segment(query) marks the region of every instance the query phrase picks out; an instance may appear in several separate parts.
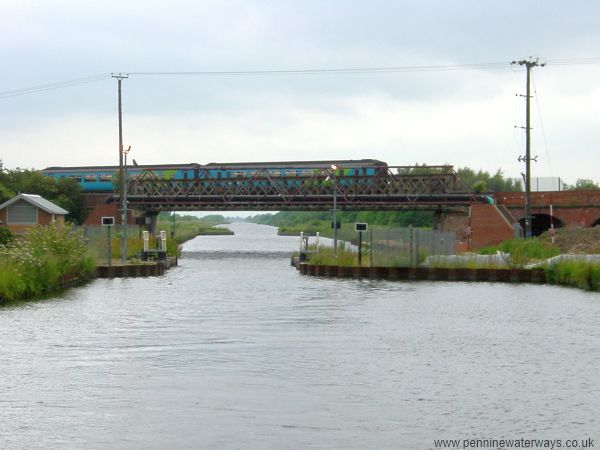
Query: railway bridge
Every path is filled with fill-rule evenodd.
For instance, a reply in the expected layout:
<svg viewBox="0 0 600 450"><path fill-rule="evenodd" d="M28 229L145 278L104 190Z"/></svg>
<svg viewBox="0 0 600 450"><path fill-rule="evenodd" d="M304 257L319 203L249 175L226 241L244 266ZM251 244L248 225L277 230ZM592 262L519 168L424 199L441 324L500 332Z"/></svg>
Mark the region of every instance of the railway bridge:
<svg viewBox="0 0 600 450"><path fill-rule="evenodd" d="M233 178L200 177L192 179L164 179L149 171L129 180L126 188L128 209L137 211L151 217L162 211L238 211L332 210L334 202L339 210L405 210L422 209L450 211L456 209L463 210L473 203L490 201L490 197L474 194L467 189L452 166L386 166L374 167L369 175L327 167L316 168L308 175L276 175L267 168L259 168L244 176ZM85 193L85 205L87 209L95 208L86 223L95 223L113 207L113 213L120 200L118 195L110 193Z"/></svg>
<svg viewBox="0 0 600 450"><path fill-rule="evenodd" d="M459 250L472 250L513 237L519 232L518 224L524 224L524 192L474 194L464 185L451 165L437 166L378 166L372 175L359 175L346 173L327 167L319 168L307 176L275 176L267 169L258 169L248 176L232 179L205 178L195 179L162 179L149 171L128 181L127 190L128 209L145 216L151 223L160 211L235 211L332 210L334 202L338 210L435 210L435 226L444 231L455 231L461 246ZM552 226L557 228L568 225L591 226L600 224L600 191L564 191L560 192L532 192L533 234L538 235ZM84 195L86 207L93 210L87 220L86 224L98 224L102 215L118 216L119 197L111 193L92 193ZM135 223L135 217L129 216L128 223Z"/></svg>

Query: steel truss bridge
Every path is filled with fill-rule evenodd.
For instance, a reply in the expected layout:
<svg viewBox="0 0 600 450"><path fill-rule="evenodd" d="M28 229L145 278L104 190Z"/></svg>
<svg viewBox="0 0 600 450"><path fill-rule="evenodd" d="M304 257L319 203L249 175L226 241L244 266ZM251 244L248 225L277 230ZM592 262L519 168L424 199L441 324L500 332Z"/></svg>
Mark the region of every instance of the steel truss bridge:
<svg viewBox="0 0 600 450"><path fill-rule="evenodd" d="M484 202L485 198L474 194L467 189L452 166L377 166L373 175L345 175L330 168L315 169L314 173L308 176L275 176L268 168L258 169L250 176L235 178L208 178L206 173L201 173L198 179L169 180L161 179L148 170L134 179L128 180L127 192L128 208L144 211L186 211L213 210L217 211L254 210L331 210L335 198L338 210L349 210L448 209L454 207L464 207L477 202ZM118 196L112 196L108 202L118 202Z"/></svg>

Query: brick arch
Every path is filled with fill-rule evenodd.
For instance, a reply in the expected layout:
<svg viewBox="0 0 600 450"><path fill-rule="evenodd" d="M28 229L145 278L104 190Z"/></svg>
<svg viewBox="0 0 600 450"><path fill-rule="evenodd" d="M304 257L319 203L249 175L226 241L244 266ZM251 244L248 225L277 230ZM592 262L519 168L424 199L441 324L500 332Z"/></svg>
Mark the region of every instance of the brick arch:
<svg viewBox="0 0 600 450"><path fill-rule="evenodd" d="M565 225L563 221L559 218L555 216L551 216L548 214L538 213L532 215L532 236L538 236L551 228L551 224L556 228L561 228ZM519 222L524 231L525 228L525 219L520 217Z"/></svg>

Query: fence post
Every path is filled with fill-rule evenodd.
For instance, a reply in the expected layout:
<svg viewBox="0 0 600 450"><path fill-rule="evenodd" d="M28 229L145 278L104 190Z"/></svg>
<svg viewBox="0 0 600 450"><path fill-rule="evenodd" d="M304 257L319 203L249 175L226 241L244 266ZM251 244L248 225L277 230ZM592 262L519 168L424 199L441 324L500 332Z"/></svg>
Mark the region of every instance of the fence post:
<svg viewBox="0 0 600 450"><path fill-rule="evenodd" d="M412 225L409 225L409 266L413 268L413 229Z"/></svg>
<svg viewBox="0 0 600 450"><path fill-rule="evenodd" d="M415 235L415 266L416 268L419 264L419 243L420 245L419 232L420 230L417 229Z"/></svg>
<svg viewBox="0 0 600 450"><path fill-rule="evenodd" d="M369 232L370 234L369 239L370 237L369 247L370 263L370 267L373 267L373 228L370 228Z"/></svg>

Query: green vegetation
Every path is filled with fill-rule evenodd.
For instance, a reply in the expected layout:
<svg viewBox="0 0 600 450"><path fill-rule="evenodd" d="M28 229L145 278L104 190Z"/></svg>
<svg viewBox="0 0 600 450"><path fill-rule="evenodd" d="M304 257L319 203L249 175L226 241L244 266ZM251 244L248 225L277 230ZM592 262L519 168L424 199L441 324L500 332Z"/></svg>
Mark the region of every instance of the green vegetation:
<svg viewBox="0 0 600 450"><path fill-rule="evenodd" d="M518 191L522 190L522 186L520 182L516 182L512 179L504 177L503 171L499 168L494 175L482 170L475 172L474 170L467 167L457 169L457 172L463 182L467 187L477 193L490 192L505 192Z"/></svg>
<svg viewBox="0 0 600 450"><path fill-rule="evenodd" d="M166 231L169 238L175 239L178 243L182 243L199 235L231 235L234 233L226 228L217 228L216 225L225 224L229 223L222 215L212 215L199 218L194 216L162 213L158 216L157 226L157 230L162 230Z"/></svg>
<svg viewBox="0 0 600 450"><path fill-rule="evenodd" d="M297 233L301 232L312 234L319 232L324 236L331 237L332 233L331 223L332 215L330 211L308 212L283 211L275 214L264 214L251 217L249 221L256 223L277 226L280 233ZM372 226L403 227L410 225L422 227L432 227L433 213L429 211L340 211L337 215L337 220L342 223L342 227L352 227L355 222L364 222Z"/></svg>
<svg viewBox="0 0 600 450"><path fill-rule="evenodd" d="M0 247L0 301L24 299L42 295L61 288L63 281L66 277L76 277L80 279L87 279L93 275L95 268L93 260L88 254L85 241L82 232L67 226L52 225L45 227L37 227L32 229L24 236L13 240L8 244Z"/></svg>
<svg viewBox="0 0 600 450"><path fill-rule="evenodd" d="M0 246L6 245L7 244L11 241L13 237L11 232L6 228L2 227L0 227Z"/></svg>
<svg viewBox="0 0 600 450"><path fill-rule="evenodd" d="M580 261L562 261L546 268L547 279L549 283L554 284L580 288L585 290L600 291L600 263L591 263Z"/></svg>
<svg viewBox="0 0 600 450"><path fill-rule="evenodd" d="M82 203L81 198L81 188L75 180L68 178L55 179L44 175L37 171L24 169L6 170L0 167L0 203L2 203L19 193L35 194L39 195L70 212L66 220L79 224L84 220Z"/></svg>
<svg viewBox="0 0 600 450"><path fill-rule="evenodd" d="M504 241L496 246L492 246L481 249L479 253L485 255L491 255L500 251L511 255L512 264L516 266L522 266L528 263L550 258L560 254L560 249L547 242L534 237L530 239L512 239Z"/></svg>
<svg viewBox="0 0 600 450"><path fill-rule="evenodd" d="M320 247L318 250L313 247L309 248L315 253L310 253L310 263L317 265L330 265L350 267L358 267L358 257L357 253L345 250L344 245L339 245L337 253L337 258L334 256L333 247ZM363 253L362 260L363 266L369 266L369 256Z"/></svg>
<svg viewBox="0 0 600 450"><path fill-rule="evenodd" d="M573 185L565 185L565 189L568 190L588 190L592 189L595 190L600 189L600 185L599 185L592 180L590 179L577 179L576 183Z"/></svg>

